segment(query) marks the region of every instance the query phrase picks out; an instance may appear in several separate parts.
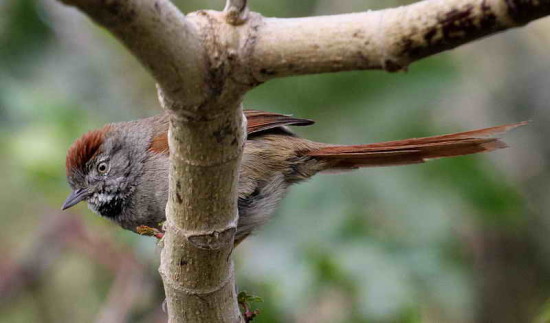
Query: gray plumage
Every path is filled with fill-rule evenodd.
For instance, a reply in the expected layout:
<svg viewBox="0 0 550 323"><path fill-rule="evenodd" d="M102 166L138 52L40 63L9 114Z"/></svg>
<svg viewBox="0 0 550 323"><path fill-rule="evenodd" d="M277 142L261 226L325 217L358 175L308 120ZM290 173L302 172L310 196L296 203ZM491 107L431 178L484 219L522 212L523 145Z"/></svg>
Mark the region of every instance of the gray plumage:
<svg viewBox="0 0 550 323"><path fill-rule="evenodd" d="M248 136L245 146L239 174L238 195L239 222L235 240L237 244L257 228L266 223L291 185L307 179L320 171L333 170L347 170L361 167L398 165L419 163L432 158L449 157L494 150L505 147L504 143L494 137L523 123L441 136L418 138L367 145L347 146L337 146L314 142L294 136L286 126L291 125L311 125L313 121L272 113L250 110L245 112L248 119ZM157 228L165 219L165 208L168 198L169 151L167 143L168 117L163 114L153 117L135 121L111 124L83 135L70 148L67 154L67 178L73 192L64 204L64 209L85 200L93 211L117 223L126 229L134 231L141 225Z"/></svg>

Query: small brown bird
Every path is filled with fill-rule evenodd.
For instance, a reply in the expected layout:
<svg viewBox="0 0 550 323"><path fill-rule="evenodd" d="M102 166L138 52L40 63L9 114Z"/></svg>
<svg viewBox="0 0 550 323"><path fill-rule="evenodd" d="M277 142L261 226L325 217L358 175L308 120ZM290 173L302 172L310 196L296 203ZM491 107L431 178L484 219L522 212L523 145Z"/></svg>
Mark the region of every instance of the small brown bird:
<svg viewBox="0 0 550 323"><path fill-rule="evenodd" d="M338 170L349 170L364 167L389 166L421 163L427 160L444 157L451 157L490 151L507 147L497 136L526 123L525 122L453 134L361 145L344 146L319 143L296 137L287 126L305 126L313 124L312 120L296 118L291 116L248 109L245 113L248 121L247 139L241 164L238 191L239 222L235 242L239 243L258 227L267 222L290 185L307 179L319 172ZM156 228L165 220L165 207L168 197L169 152L167 139L168 125L167 113L135 121L110 124L87 133L74 142L68 151L66 159L66 171L68 182L73 190L61 208L66 209L86 200L91 210L119 224L124 228L135 232L140 225Z"/></svg>

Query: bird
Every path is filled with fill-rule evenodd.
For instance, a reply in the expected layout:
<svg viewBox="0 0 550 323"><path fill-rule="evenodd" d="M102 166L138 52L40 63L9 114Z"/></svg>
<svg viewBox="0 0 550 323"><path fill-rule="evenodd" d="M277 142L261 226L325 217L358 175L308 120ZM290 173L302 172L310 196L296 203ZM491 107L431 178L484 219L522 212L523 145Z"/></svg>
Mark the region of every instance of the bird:
<svg viewBox="0 0 550 323"><path fill-rule="evenodd" d="M319 173L347 171L365 167L395 166L421 163L433 159L488 152L507 147L498 137L511 129L527 124L523 122L451 134L359 145L336 145L317 142L302 138L291 131L290 126L311 126L315 121L283 114L254 110L244 110L247 121L247 135L239 171L238 190L238 223L234 241L237 245L269 220L291 185L302 182ZM85 200L92 211L116 223L125 229L138 232L140 226L161 230L166 217L165 208L168 199L169 153L168 140L169 116L166 112L151 117L127 122L112 123L86 133L79 138L69 147L66 157L66 176L72 191L62 206L63 211Z"/></svg>

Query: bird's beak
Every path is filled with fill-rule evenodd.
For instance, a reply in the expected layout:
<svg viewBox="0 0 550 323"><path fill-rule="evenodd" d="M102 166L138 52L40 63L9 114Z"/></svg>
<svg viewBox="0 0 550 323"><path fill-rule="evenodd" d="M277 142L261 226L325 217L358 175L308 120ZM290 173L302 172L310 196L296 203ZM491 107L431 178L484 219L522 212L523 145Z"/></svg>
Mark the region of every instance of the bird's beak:
<svg viewBox="0 0 550 323"><path fill-rule="evenodd" d="M73 191L72 191L65 201L62 206L62 210L65 210L73 206L86 199L89 195L89 193L87 189L78 189Z"/></svg>

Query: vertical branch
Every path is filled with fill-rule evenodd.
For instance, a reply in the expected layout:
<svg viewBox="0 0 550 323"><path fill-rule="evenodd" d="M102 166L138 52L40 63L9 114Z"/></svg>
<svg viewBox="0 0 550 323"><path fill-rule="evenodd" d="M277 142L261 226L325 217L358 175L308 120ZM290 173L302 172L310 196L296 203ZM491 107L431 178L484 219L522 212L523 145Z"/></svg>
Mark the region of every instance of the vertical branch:
<svg viewBox="0 0 550 323"><path fill-rule="evenodd" d="M211 120L181 118L178 114L171 113L169 141L171 156L170 181L170 193L167 208L167 218L159 271L163 278L170 322L240 322L241 318L239 310L235 303L236 297L233 264L231 256L237 223L237 206L236 202L238 170L244 139L242 111L239 104L227 107L226 112ZM159 90L163 106L169 106Z"/></svg>
<svg viewBox="0 0 550 323"><path fill-rule="evenodd" d="M179 98L159 86L159 98L162 106L170 115L169 147L170 151L169 197L166 212L165 233L159 271L163 278L170 322L241 322L242 318L237 303L233 263L231 256L233 250L238 218L237 200L239 168L246 135L241 103L248 86L234 81L230 73L237 64L233 61L240 45L241 34L236 32L234 27L226 22L225 15L211 12L203 12L189 17L203 31L210 31L200 39L206 53L206 82L202 85L206 95L204 102L199 106L189 109L182 105Z"/></svg>

